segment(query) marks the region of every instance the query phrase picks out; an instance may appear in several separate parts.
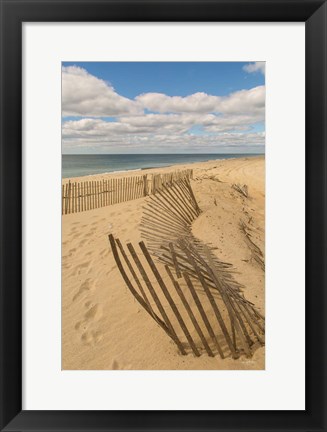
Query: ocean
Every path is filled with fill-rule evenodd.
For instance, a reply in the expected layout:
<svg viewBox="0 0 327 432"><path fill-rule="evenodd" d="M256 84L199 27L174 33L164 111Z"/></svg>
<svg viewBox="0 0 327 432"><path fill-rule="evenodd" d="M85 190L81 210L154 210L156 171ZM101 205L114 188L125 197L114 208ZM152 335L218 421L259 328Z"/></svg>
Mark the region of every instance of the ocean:
<svg viewBox="0 0 327 432"><path fill-rule="evenodd" d="M112 155L104 154L93 155L62 155L62 178L79 177L79 176L92 175L103 173L118 172L133 170L140 170L150 168L163 167L178 164L182 164L220 159L226 159L253 156L258 154L114 154Z"/></svg>

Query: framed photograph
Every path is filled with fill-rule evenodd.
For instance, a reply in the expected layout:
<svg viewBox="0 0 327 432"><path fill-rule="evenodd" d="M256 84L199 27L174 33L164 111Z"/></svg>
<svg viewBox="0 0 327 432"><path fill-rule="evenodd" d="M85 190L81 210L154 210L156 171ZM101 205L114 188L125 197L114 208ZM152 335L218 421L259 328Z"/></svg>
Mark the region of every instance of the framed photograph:
<svg viewBox="0 0 327 432"><path fill-rule="evenodd" d="M34 430L121 430L236 430L292 431L326 430L326 295L325 290L326 230L326 1L147 1L1 1L1 422L1 431Z"/></svg>
<svg viewBox="0 0 327 432"><path fill-rule="evenodd" d="M265 370L264 276L265 272L265 165L264 156L265 62L64 62L62 68L62 370L225 370Z"/></svg>

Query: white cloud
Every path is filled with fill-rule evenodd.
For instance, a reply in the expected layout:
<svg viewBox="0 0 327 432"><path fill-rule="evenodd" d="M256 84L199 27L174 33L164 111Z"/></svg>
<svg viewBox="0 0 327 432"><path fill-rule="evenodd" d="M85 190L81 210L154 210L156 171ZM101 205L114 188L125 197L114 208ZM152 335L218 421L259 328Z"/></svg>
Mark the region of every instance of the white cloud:
<svg viewBox="0 0 327 432"><path fill-rule="evenodd" d="M190 129L194 123L200 124L196 116L177 115L169 116L169 123L164 115L149 115L145 117L133 117L129 124L126 117L123 122L108 122L98 119L85 119L77 121L68 121L63 124L63 146L65 151L86 147L91 148L99 152L111 151L118 149L122 151L126 150L131 151L140 149L151 152L166 151L200 151L205 152L214 149L218 151L223 150L227 147L243 147L248 149L254 146L259 147L264 145L264 133L251 133L249 126L238 126L242 122L242 118L234 118L238 132L225 132L234 128L218 123L222 120L214 116L207 115L201 119L205 125L203 127L204 133L198 134L193 133ZM246 117L242 123L247 124Z"/></svg>
<svg viewBox="0 0 327 432"><path fill-rule="evenodd" d="M235 114L260 115L264 116L265 104L265 86L260 86L247 90L243 90L233 93L229 96L222 99L219 107L221 112L225 114Z"/></svg>
<svg viewBox="0 0 327 432"><path fill-rule="evenodd" d="M186 97L174 96L170 96L160 93L147 93L137 96L136 100L142 107L151 111L163 113L221 113L236 114L245 113L250 114L259 111L263 113L265 105L265 86L259 86L248 90L242 90L223 97L209 95L205 93L196 93Z"/></svg>
<svg viewBox="0 0 327 432"><path fill-rule="evenodd" d="M79 137L108 137L125 134L141 135L176 134L192 133L192 128L197 126L205 133L247 131L251 130L252 125L263 120L262 113L257 113L242 115L229 115L199 114L192 113L190 114L146 114L142 116L124 116L120 117L115 121L105 121L101 119L87 118L74 121L67 121L63 123L62 130L62 134L63 138L68 139Z"/></svg>
<svg viewBox="0 0 327 432"><path fill-rule="evenodd" d="M191 125L190 123L179 120L179 116L171 115L162 116L158 115L146 115L142 117L128 117L112 122L105 121L98 119L84 119L76 121L68 121L63 124L62 133L63 138L75 137L104 136L127 134L139 135L142 134L156 134L164 131L167 133L183 133L187 131Z"/></svg>
<svg viewBox="0 0 327 432"><path fill-rule="evenodd" d="M111 85L102 80L95 77L82 68L74 66L62 68L62 111L64 116L111 117L126 115L144 115L144 109L158 113L172 113L207 114L211 113L232 114L239 114L246 113L247 115L263 113L265 104L265 86L260 86L247 90L238 91L227 96L215 96L199 92L185 97L175 96L170 96L160 93L147 93L139 95L133 101L118 94ZM265 67L264 61L244 66L248 71L261 70Z"/></svg>
<svg viewBox="0 0 327 432"><path fill-rule="evenodd" d="M160 93L146 93L138 96L136 99L142 107L152 111L164 113L166 112L185 113L207 113L216 111L217 104L219 103L220 97L207 95L206 93L196 93L186 97L174 96L170 96Z"/></svg>
<svg viewBox="0 0 327 432"><path fill-rule="evenodd" d="M90 74L84 69L74 66L62 67L62 116L114 116L124 114L138 114L141 110L135 102L116 93L112 86L104 81Z"/></svg>
<svg viewBox="0 0 327 432"><path fill-rule="evenodd" d="M65 153L73 150L92 149L100 153L116 151L118 153L122 151L135 152L143 151L152 153L169 152L173 153L176 152L215 152L252 151L254 152L263 150L265 141L265 133L225 133L217 135L165 134L160 134L152 136L136 135L131 134L118 136L117 135L97 137L81 138L77 138L72 141L64 142Z"/></svg>
<svg viewBox="0 0 327 432"><path fill-rule="evenodd" d="M260 72L264 75L265 75L265 62L253 62L255 63L250 63L244 66L243 69L245 71L249 73Z"/></svg>
<svg viewBox="0 0 327 432"><path fill-rule="evenodd" d="M253 125L264 122L265 112L265 86L260 86L250 89L237 91L226 96L215 96L204 93L197 93L184 97L167 95L160 93L147 93L139 95L133 100L123 97L117 93L111 85L91 75L84 69L74 66L63 68L63 92L62 96L63 116L78 116L85 117L80 120L63 121L62 134L64 152L82 148L88 148L98 152L140 149L147 152L170 151L208 151L239 147L249 151L264 145L264 133L253 133ZM97 117L112 117L109 122Z"/></svg>

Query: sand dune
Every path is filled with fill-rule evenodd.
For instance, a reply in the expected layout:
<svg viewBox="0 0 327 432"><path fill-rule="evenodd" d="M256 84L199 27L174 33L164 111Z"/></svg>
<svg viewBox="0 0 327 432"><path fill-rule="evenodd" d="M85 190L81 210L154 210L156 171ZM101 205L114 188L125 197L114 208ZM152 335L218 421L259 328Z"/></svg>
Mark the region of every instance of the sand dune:
<svg viewBox="0 0 327 432"><path fill-rule="evenodd" d="M236 360L229 358L222 360L217 356L213 358L203 355L196 357L191 354L184 356L179 354L175 345L135 300L125 286L112 255L107 234L112 233L124 243L129 242L136 243L142 239L139 229L145 198L88 211L63 216L62 233L62 369L69 369L232 369L264 369L264 347L257 348L252 358L241 357ZM264 315L264 271L260 262L264 263L265 239L265 184L264 177L265 169L263 156L240 159L213 161L142 171L147 172L167 172L177 169L194 168L192 186L202 213L192 226L193 236L215 246L217 257L232 264L237 271L234 278L244 286L244 294ZM248 185L248 199L232 187L233 184ZM103 178L103 176L92 176L92 180Z"/></svg>

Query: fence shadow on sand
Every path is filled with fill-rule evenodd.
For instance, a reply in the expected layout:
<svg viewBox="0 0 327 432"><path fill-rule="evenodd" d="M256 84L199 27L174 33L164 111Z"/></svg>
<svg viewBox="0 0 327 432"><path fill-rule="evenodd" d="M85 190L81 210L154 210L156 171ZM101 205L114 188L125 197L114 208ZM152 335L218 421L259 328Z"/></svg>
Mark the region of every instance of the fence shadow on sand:
<svg viewBox="0 0 327 432"><path fill-rule="evenodd" d="M117 266L126 285L131 293L144 309L173 341L182 355L193 353L196 357L202 355L239 358L242 354L250 358L258 346L264 345L264 318L254 305L244 297L242 286L234 278L235 271L230 264L220 261L215 254L212 247L196 239L191 232L191 225L201 212L191 187L190 178L186 176L175 181L163 182L160 188L147 198L140 227L144 239L136 248L129 242L125 248L119 240L110 233L109 240Z"/></svg>

